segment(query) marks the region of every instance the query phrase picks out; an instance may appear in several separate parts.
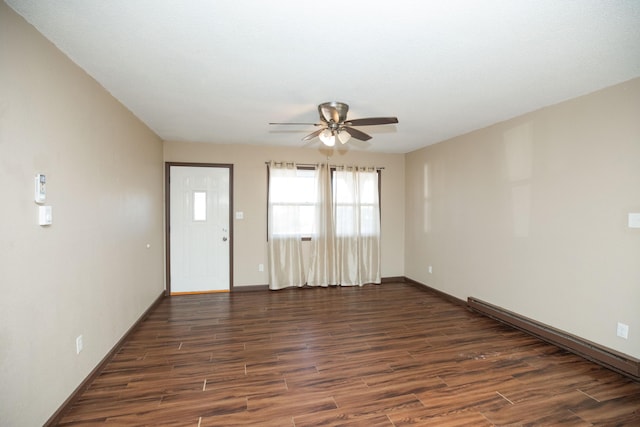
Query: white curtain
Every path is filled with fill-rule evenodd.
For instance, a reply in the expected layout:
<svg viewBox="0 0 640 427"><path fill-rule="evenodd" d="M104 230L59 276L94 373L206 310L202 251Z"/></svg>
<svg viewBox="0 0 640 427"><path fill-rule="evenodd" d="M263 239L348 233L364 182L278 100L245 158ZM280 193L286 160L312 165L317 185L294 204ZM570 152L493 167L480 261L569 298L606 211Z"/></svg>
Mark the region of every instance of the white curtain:
<svg viewBox="0 0 640 427"><path fill-rule="evenodd" d="M333 196L332 200L335 222L335 236L337 281L344 286L362 285L369 283L381 284L380 249L380 215L378 181L378 172L372 168L340 167L334 171L333 182Z"/></svg>
<svg viewBox="0 0 640 427"><path fill-rule="evenodd" d="M291 198L291 193L286 191L287 187L282 185L282 180L287 180L293 182L297 175L297 166L293 163L281 163L271 162L269 166L268 235L269 275L269 288L275 290L295 286L304 286L306 280L304 272L301 241L300 211L304 206Z"/></svg>
<svg viewBox="0 0 640 427"><path fill-rule="evenodd" d="M327 286L339 284L336 271L335 235L334 218L332 206L331 172L327 163L321 166L318 171L316 184L319 201L316 206L314 227L312 236L310 268L307 277L307 284L310 286Z"/></svg>
<svg viewBox="0 0 640 427"><path fill-rule="evenodd" d="M271 162L269 166L268 235L269 269L269 287L274 290L296 286L361 286L368 283L381 284L380 239L379 172L374 168L337 167L333 170L326 164L314 170L298 169L294 163L281 163ZM311 238L311 255L308 272L304 270L301 241L303 236Z"/></svg>

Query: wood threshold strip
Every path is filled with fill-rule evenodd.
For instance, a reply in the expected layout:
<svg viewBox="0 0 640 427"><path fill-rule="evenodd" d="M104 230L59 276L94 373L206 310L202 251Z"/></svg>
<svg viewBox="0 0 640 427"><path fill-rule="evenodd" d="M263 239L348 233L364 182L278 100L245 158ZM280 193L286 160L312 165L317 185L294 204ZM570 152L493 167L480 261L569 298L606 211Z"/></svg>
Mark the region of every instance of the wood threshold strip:
<svg viewBox="0 0 640 427"><path fill-rule="evenodd" d="M127 331L123 336L79 385L67 399L62 404L45 423L43 427L49 427L56 426L60 421L64 415L72 406L76 400L80 397L87 387L89 387L96 377L98 377L105 367L125 343L130 336L147 317L160 303L166 297L164 289L156 299L138 319Z"/></svg>
<svg viewBox="0 0 640 427"><path fill-rule="evenodd" d="M218 293L228 293L231 291L227 289L223 289L225 290L208 290L198 291L176 292L172 292L171 291L170 296L191 295L209 294Z"/></svg>
<svg viewBox="0 0 640 427"><path fill-rule="evenodd" d="M470 309L532 335L610 369L626 376L636 381L640 381L640 360L606 347L581 338L505 309L491 304L473 297L469 297L467 303Z"/></svg>

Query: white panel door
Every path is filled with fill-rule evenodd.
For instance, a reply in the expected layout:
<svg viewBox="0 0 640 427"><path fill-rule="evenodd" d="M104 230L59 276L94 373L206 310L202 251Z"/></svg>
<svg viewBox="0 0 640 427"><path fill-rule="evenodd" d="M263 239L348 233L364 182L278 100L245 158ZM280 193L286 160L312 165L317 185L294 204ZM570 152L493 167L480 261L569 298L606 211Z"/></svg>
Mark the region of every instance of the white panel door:
<svg viewBox="0 0 640 427"><path fill-rule="evenodd" d="M230 167L176 166L171 165L169 173L170 177L170 279L171 293L226 291L230 290L230 234L229 230L230 206Z"/></svg>

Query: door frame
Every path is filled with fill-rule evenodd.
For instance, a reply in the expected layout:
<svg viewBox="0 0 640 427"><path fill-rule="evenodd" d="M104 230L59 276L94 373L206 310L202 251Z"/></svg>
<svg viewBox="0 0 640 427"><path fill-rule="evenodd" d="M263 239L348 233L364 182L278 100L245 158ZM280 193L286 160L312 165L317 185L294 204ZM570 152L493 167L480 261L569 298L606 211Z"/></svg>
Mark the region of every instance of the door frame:
<svg viewBox="0 0 640 427"><path fill-rule="evenodd" d="M165 296L171 296L171 249L170 226L171 222L170 213L171 202L170 193L170 171L172 166L194 167L225 168L229 170L229 266L229 292L233 292L233 252L234 231L233 212L233 164L205 163L179 162L165 162L165 285Z"/></svg>

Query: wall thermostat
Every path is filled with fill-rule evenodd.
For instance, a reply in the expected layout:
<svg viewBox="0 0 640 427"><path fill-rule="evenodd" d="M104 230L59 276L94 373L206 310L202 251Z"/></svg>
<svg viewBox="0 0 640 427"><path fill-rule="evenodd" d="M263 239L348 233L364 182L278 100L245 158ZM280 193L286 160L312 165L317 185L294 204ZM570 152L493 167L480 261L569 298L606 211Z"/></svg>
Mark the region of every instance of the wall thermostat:
<svg viewBox="0 0 640 427"><path fill-rule="evenodd" d="M44 203L46 199L46 176L43 174L37 174L35 178L35 203Z"/></svg>

